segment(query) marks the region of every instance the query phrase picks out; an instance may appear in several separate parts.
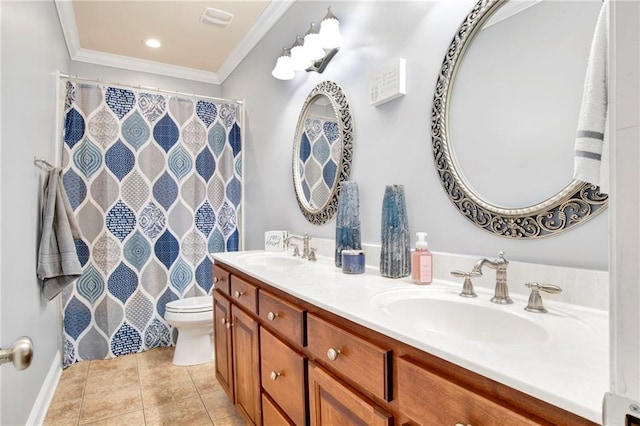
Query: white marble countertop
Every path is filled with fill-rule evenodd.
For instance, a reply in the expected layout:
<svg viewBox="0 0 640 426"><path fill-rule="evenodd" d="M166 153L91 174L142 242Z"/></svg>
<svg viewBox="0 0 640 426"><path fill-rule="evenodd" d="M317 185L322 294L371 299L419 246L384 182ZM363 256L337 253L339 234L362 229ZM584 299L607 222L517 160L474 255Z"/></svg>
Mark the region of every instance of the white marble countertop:
<svg viewBox="0 0 640 426"><path fill-rule="evenodd" d="M514 305L496 305L489 302L493 291L476 287L479 298L467 299L456 296L462 286L457 282L437 281L427 286L416 286L409 278L391 279L381 277L377 269L368 267L364 275L347 275L334 266L332 258L320 257L317 262L304 262L296 266L264 266L250 260L262 256L291 256L283 253L266 253L261 251L212 254L213 258L229 265L272 286L333 313L458 365L598 423L602 423L602 400L609 387L608 316L606 311L546 300L547 314L525 312L526 297L512 294ZM387 307L400 294L420 295L447 303L462 303L470 306L468 312L490 309L501 319L506 314L516 321L497 321L492 325L489 318L482 318L489 334L488 340L481 336L462 338L437 329L421 327L411 309L399 314ZM499 342L497 338L505 324L523 320L535 330L542 329L542 336L518 335L518 343Z"/></svg>

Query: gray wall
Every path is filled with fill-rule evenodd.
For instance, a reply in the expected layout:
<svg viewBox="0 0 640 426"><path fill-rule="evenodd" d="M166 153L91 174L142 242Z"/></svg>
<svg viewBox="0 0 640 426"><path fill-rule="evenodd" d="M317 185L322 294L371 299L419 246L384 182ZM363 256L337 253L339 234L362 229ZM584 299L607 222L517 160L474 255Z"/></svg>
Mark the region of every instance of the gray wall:
<svg viewBox="0 0 640 426"><path fill-rule="evenodd" d="M68 57L53 2L24 2L2 1L1 6L2 23L1 30L2 72L1 77L2 99L1 104L0 179L1 224L0 231L0 334L2 348L10 347L14 340L24 334L33 338L35 349L33 361L29 369L19 372L10 366L2 366L0 424L13 425L25 424L58 348L57 313L57 302L45 302L40 295L40 286L35 273L39 231L40 199L44 173L33 165L34 156L51 160L55 159L56 121L56 70L67 70Z"/></svg>
<svg viewBox="0 0 640 426"><path fill-rule="evenodd" d="M511 260L596 269L608 269L608 216L606 212L587 223L565 234L534 241L513 241L491 235L471 225L450 203L437 178L430 149L430 120L433 91L442 60L454 33L476 0L452 1L396 2L338 2L331 7L341 21L344 45L323 74L298 72L292 81L275 80L270 73L283 46L290 46L297 34L304 34L310 21L320 21L326 10L326 2L297 1L223 84L223 96L246 99L245 149L246 249L263 248L263 232L272 229L283 229L328 238L335 237L335 221L320 227L309 224L298 210L292 182L291 161L294 133L301 107L309 92L322 80L334 80L345 90L349 98L355 125L355 151L351 179L359 183L363 242L379 244L382 195L386 184L404 184L411 232L427 231L431 250L494 257L501 248ZM375 108L368 105L369 76L389 61L405 57L407 65L407 95ZM517 179L508 179L503 184L510 186L517 185Z"/></svg>
<svg viewBox="0 0 640 426"><path fill-rule="evenodd" d="M0 1L1 24L1 85L2 89L0 159L0 346L7 349L20 335L29 335L33 340L36 352L30 369L19 372L9 366L4 366L1 373L0 404L0 425L24 425L33 408L58 349L59 331L58 300L47 302L40 297L40 286L35 274L39 234L40 196L45 173L33 165L33 157L44 158L54 163L58 157L56 110L56 71L111 83L159 88L166 90L218 97L221 91L221 86L70 61L53 1Z"/></svg>

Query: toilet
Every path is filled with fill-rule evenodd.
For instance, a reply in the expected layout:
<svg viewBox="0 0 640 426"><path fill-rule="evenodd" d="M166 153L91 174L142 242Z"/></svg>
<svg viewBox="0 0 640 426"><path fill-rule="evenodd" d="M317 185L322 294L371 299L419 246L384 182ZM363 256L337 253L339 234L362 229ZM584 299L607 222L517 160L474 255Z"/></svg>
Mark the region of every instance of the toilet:
<svg viewBox="0 0 640 426"><path fill-rule="evenodd" d="M178 336L172 361L174 365L186 366L212 362L214 357L213 338L213 304L211 296L196 296L172 301L166 304L164 318L168 324L178 329Z"/></svg>

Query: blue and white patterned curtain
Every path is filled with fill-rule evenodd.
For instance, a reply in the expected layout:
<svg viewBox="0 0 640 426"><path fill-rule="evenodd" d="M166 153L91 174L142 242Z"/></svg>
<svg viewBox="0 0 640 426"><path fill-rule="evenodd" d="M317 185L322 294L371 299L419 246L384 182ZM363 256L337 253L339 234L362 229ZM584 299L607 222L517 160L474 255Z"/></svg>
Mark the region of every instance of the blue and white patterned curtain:
<svg viewBox="0 0 640 426"><path fill-rule="evenodd" d="M75 242L84 271L82 276L62 293L64 324L64 367L80 360L109 358L171 344L171 329L163 319L166 302L186 297L212 294L212 262L207 253L239 250L242 200L241 106L234 102L222 103L192 98L67 81L64 111L63 149L64 186L83 233L83 240Z"/></svg>
<svg viewBox="0 0 640 426"><path fill-rule="evenodd" d="M333 190L342 156L342 145L334 142L339 141L339 126L337 122L318 118L306 118L304 124L304 131L301 136L298 171L300 179L302 192L308 204L314 208L320 208L327 202Z"/></svg>

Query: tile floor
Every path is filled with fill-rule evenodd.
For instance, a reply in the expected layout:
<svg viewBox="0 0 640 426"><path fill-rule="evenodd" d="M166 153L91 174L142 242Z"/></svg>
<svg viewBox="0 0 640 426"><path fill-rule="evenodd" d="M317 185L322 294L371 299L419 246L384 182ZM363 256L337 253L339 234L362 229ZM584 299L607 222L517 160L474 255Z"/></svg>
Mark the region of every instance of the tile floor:
<svg viewBox="0 0 640 426"><path fill-rule="evenodd" d="M213 363L186 367L180 367L172 365L173 347L164 347L112 359L79 362L64 370L44 422L44 426L89 425L93 426L138 425L184 425L245 426L244 422L237 414L224 391L217 382Z"/></svg>

